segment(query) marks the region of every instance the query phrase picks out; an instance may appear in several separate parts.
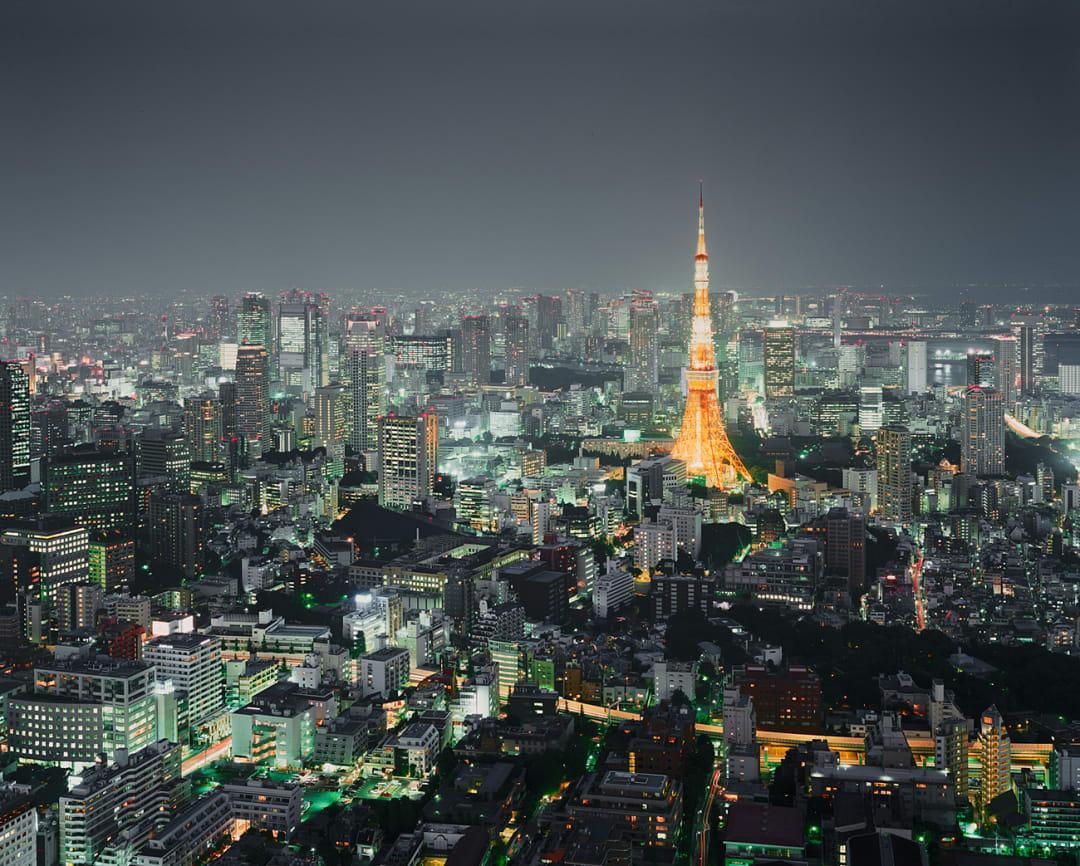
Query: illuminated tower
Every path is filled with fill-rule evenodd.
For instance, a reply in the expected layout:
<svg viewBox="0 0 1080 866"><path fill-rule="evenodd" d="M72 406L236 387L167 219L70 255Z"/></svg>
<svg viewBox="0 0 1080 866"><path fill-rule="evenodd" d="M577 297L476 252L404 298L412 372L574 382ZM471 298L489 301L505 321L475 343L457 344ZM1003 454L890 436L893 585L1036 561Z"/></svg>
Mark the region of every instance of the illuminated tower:
<svg viewBox="0 0 1080 866"><path fill-rule="evenodd" d="M686 464L688 477L703 476L709 487L733 487L741 479L750 480L750 475L731 445L722 421L717 395L718 373L716 369L709 298L708 258L704 233L703 196L699 196L699 230L695 263L693 315L688 367L686 373L688 390L682 423L672 455Z"/></svg>

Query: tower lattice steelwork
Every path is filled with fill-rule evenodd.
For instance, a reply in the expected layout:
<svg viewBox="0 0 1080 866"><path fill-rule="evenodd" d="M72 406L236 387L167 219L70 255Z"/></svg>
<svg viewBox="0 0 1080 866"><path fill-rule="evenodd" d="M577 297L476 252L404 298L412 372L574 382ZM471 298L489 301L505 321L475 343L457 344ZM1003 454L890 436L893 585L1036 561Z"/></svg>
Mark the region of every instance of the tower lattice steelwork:
<svg viewBox="0 0 1080 866"><path fill-rule="evenodd" d="M694 277L695 295L687 377L688 392L682 424L671 455L687 463L687 477L703 476L709 487L733 487L742 479L750 480L750 474L736 453L727 435L721 415L717 395L718 372L716 368L709 298L708 258L704 232L703 193L699 193L699 227Z"/></svg>

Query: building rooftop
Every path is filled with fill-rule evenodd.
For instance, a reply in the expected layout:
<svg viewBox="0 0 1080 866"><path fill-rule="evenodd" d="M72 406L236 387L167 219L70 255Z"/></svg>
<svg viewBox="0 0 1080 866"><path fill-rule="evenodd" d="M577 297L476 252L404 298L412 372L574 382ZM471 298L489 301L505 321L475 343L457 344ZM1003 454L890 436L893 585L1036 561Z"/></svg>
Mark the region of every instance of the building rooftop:
<svg viewBox="0 0 1080 866"><path fill-rule="evenodd" d="M805 843L802 815L796 808L740 801L732 804L729 813L724 838L729 843L783 847L802 847Z"/></svg>
<svg viewBox="0 0 1080 866"><path fill-rule="evenodd" d="M602 786L637 789L643 792L661 792L668 778L661 774L633 773L613 770L606 773L602 781Z"/></svg>

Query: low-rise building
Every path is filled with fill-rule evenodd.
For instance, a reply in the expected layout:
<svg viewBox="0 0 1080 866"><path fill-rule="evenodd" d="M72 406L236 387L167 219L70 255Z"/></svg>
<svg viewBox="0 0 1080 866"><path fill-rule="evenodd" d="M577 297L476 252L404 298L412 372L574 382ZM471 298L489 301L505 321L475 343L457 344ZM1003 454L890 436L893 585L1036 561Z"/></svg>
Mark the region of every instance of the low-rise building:
<svg viewBox="0 0 1080 866"><path fill-rule="evenodd" d="M279 767L298 766L315 751L316 709L311 700L297 693L296 686L290 683L280 683L257 694L249 705L236 709L231 713L232 755L235 760L253 763L269 762Z"/></svg>
<svg viewBox="0 0 1080 866"><path fill-rule="evenodd" d="M621 824L629 838L636 844L647 847L669 848L674 846L677 832L682 816L682 790L679 782L665 775L634 773L613 770L602 774L591 774L584 779L579 794L568 803L567 810L571 816L612 820Z"/></svg>
<svg viewBox="0 0 1080 866"><path fill-rule="evenodd" d="M263 779L249 779L225 784L222 789L229 797L234 819L244 827L262 829L287 839L292 837L300 823L303 800L302 788L296 784L275 784Z"/></svg>

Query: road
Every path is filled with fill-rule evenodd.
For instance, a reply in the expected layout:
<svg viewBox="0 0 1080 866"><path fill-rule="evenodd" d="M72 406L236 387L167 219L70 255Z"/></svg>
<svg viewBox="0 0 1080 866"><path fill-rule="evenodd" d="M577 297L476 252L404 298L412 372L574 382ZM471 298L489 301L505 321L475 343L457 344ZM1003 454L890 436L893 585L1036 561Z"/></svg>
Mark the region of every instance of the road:
<svg viewBox="0 0 1080 866"><path fill-rule="evenodd" d="M699 834L698 857L698 866L706 866L708 856L709 836L711 825L711 816L716 797L723 791L720 781L721 768L716 766L710 781L708 794L702 809L701 818L701 828Z"/></svg>
<svg viewBox="0 0 1080 866"><path fill-rule="evenodd" d="M185 776L206 765L227 756L231 748L233 738L229 736L198 753L189 756L182 764L182 772Z"/></svg>
<svg viewBox="0 0 1080 866"><path fill-rule="evenodd" d="M924 559L921 549L912 571L912 577L916 619L916 630L921 633L926 627L925 599L921 581Z"/></svg>

